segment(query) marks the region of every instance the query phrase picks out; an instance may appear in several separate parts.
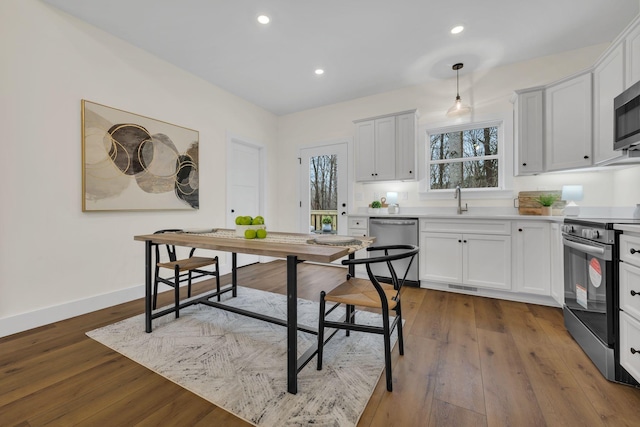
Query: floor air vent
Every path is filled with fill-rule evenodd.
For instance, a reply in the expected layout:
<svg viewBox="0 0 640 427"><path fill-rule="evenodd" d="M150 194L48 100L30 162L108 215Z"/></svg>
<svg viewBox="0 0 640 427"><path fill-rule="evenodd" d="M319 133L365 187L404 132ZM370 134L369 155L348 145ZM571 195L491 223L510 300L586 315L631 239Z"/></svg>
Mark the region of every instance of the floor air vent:
<svg viewBox="0 0 640 427"><path fill-rule="evenodd" d="M456 289L461 290L476 292L479 290L475 287L466 286L449 284L448 287L452 289Z"/></svg>

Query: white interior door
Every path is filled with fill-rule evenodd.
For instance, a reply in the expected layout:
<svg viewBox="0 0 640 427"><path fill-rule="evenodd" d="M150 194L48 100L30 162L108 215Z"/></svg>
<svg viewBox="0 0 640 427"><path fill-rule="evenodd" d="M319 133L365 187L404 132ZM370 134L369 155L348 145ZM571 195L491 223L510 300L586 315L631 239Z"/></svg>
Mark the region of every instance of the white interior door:
<svg viewBox="0 0 640 427"><path fill-rule="evenodd" d="M349 178L349 145L347 141L336 142L320 144L300 149L300 220L300 231L305 233L314 232L321 232L321 225L318 219L324 216L330 216L333 220L331 233L347 235L347 225Z"/></svg>
<svg viewBox="0 0 640 427"><path fill-rule="evenodd" d="M237 137L229 136L228 140L227 169L227 228L235 228L235 219L238 215L254 217L260 215L264 215L264 177L265 173L264 154L264 148L258 144L249 142ZM259 262L259 255L238 254L237 261L239 267L245 265ZM228 263L232 262L229 255Z"/></svg>

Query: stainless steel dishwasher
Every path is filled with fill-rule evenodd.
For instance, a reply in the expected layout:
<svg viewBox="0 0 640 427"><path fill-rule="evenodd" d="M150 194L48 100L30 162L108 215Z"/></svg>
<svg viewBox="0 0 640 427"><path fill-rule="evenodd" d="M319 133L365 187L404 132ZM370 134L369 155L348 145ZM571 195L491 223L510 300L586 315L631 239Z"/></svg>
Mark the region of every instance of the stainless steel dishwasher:
<svg viewBox="0 0 640 427"><path fill-rule="evenodd" d="M405 244L418 245L419 222L417 218L376 218L374 217L369 220L369 235L377 238L373 246L379 246L399 244ZM406 277L405 285L415 286L419 286L418 256L416 257L411 265ZM387 266L383 264L375 264L371 266L374 275L384 281L390 281L390 275ZM397 274L401 277L406 270L409 262L408 258L392 262Z"/></svg>

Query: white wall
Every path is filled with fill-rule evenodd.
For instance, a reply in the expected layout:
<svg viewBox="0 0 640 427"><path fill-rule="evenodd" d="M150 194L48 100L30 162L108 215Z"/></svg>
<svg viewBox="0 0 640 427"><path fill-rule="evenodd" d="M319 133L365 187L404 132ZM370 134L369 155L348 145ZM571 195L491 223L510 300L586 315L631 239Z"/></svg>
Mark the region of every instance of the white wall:
<svg viewBox="0 0 640 427"><path fill-rule="evenodd" d="M288 225L290 231L297 231L296 200L289 196L297 193L297 150L299 146L323 140L354 136L353 120L417 108L420 114L419 127L423 130L458 123L446 119L445 112L454 103L456 84L455 77L447 81L436 81L333 105L279 117L278 148L280 157L285 160L280 166L278 178L281 188L278 213L283 225ZM472 115L465 121L504 117L512 117L513 105L509 102L514 90L547 84L591 67L608 45L603 44L582 49L505 66L486 71L462 74L460 78L460 93L463 101L471 104L474 109ZM585 195L582 206L632 206L640 202L640 185L631 190L612 190L617 182L637 182L640 177L640 167L633 167L619 172L613 170L579 173L546 174L532 177L515 177L513 184L513 198L520 191L561 189L562 184L583 183ZM354 212L374 200L374 194L389 191L409 192L409 200L400 202L401 206L412 207L427 207L454 206L456 201L452 199L421 201L418 194L418 184L414 182L354 184L354 193L363 195L362 201L351 203L350 211ZM469 206L486 206L513 207L513 199L469 200ZM508 134L506 138L511 152L513 147L513 136Z"/></svg>
<svg viewBox="0 0 640 427"><path fill-rule="evenodd" d="M1 0L0 5L0 119L2 124L0 248L0 336L141 296L143 287L143 243L133 241L133 235L150 233L159 228L225 226L226 131L266 145L269 165L277 164L276 138L277 117L182 70L36 0ZM200 210L180 211L82 213L81 208L81 161L80 100L84 99L198 130L200 138ZM278 168L271 166L266 193L276 197L275 172ZM269 210L265 216L276 218Z"/></svg>

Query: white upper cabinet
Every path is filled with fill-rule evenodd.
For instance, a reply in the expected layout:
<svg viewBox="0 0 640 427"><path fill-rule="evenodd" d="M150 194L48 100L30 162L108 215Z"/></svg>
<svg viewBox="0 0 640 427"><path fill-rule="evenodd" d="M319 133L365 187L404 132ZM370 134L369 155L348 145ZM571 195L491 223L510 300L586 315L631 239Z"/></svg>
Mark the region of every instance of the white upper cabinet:
<svg viewBox="0 0 640 427"><path fill-rule="evenodd" d="M624 90L625 83L624 74L624 44L620 43L603 58L595 67L593 73L594 96L593 103L593 130L593 161L595 165L621 156L622 152L613 150L614 141L613 104L614 98Z"/></svg>
<svg viewBox="0 0 640 427"><path fill-rule="evenodd" d="M543 119L543 97L544 93L543 89L518 92L514 107L515 109L514 114L515 124L514 129L516 142L515 145L516 149L515 156L516 163L515 168L515 175L521 175L536 174L544 171L543 154L544 132Z"/></svg>
<svg viewBox="0 0 640 427"><path fill-rule="evenodd" d="M363 120L354 121L356 128L355 142L356 150L356 181L365 181L408 180L415 179L417 129L416 122L416 110Z"/></svg>
<svg viewBox="0 0 640 427"><path fill-rule="evenodd" d="M626 70L625 89L629 87L640 80L640 22L636 22L632 27L624 39L626 63Z"/></svg>
<svg viewBox="0 0 640 427"><path fill-rule="evenodd" d="M515 176L550 171L575 169L610 164L625 156L623 151L613 151L613 99L640 79L640 15L616 38L592 68L582 73L545 86L516 91L516 101L514 105L514 134L516 154Z"/></svg>
<svg viewBox="0 0 640 427"><path fill-rule="evenodd" d="M590 166L592 162L591 156L592 136L592 90L591 71L568 79L548 87L545 92L545 138L546 166L548 171L561 170Z"/></svg>
<svg viewBox="0 0 640 427"><path fill-rule="evenodd" d="M356 123L356 142L355 146L356 150L356 179L359 181L363 181L372 180L375 175L375 156L374 145L375 141L374 120Z"/></svg>
<svg viewBox="0 0 640 427"><path fill-rule="evenodd" d="M395 148L396 126L395 117L385 117L374 121L375 134L374 143L375 158L374 161L374 180L391 180L395 178Z"/></svg>
<svg viewBox="0 0 640 427"><path fill-rule="evenodd" d="M403 180L412 180L416 178L416 149L417 137L416 114L412 112L396 116L396 179Z"/></svg>

